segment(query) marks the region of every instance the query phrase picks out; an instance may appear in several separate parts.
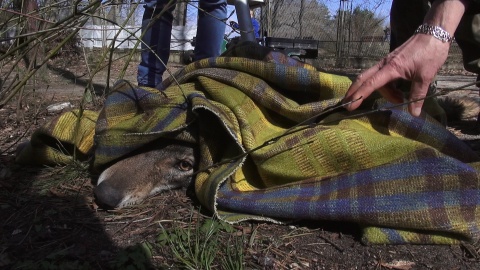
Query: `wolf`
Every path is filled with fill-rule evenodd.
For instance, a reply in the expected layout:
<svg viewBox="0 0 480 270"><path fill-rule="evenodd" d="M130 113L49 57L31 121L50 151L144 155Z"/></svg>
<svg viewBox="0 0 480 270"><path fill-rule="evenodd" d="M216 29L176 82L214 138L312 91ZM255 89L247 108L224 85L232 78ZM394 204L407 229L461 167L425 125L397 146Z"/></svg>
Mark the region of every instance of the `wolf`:
<svg viewBox="0 0 480 270"><path fill-rule="evenodd" d="M451 123L461 121L476 121L479 115L480 109L480 98L476 98L465 96L448 96L447 95L438 97L437 101L440 106L445 112L448 123Z"/></svg>
<svg viewBox="0 0 480 270"><path fill-rule="evenodd" d="M121 159L107 167L99 176L94 190L94 194L97 202L101 207L109 209L120 208L140 203L149 197L164 191L189 186L192 182L198 161L196 144L164 139L159 140L142 148L125 158ZM454 97L448 96L442 96L437 99L440 106L445 112L448 122L475 120L480 110L480 99L463 96Z"/></svg>
<svg viewBox="0 0 480 270"><path fill-rule="evenodd" d="M99 176L94 190L94 194L97 204L102 207L107 209L120 208L140 203L148 197L165 190L187 187L193 181L193 174L197 164L196 149L195 145L188 143L160 139L152 145L148 146L149 149L141 148L131 155L116 162L106 168Z"/></svg>

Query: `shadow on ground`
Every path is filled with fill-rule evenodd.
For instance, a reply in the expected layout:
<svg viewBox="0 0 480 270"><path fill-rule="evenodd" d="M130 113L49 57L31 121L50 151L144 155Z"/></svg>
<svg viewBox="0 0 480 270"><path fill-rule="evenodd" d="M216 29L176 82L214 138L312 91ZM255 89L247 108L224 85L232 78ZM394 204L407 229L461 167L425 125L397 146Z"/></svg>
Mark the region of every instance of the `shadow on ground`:
<svg viewBox="0 0 480 270"><path fill-rule="evenodd" d="M0 233L0 269L120 269L130 265L138 269L147 269L152 268L147 251L139 244L125 248L121 248L112 241L110 236L106 233L104 223L96 216L91 203L81 193L90 189L89 179L78 180L80 186L76 187L68 185L46 186L50 182L58 182L58 178L66 176L58 174L59 170L36 167L21 167L13 163L13 157L1 157L2 165L10 169L11 177L0 178L0 218L1 222ZM45 175L45 170L51 171Z"/></svg>
<svg viewBox="0 0 480 270"><path fill-rule="evenodd" d="M84 75L80 77L78 76L74 73L68 70L66 70L62 68L51 65L47 65L47 66L51 71L60 76L64 79L68 81L73 84L80 86L84 88L91 87L91 88L95 94L96 95L103 96L107 94L108 92L108 88L112 86L111 85L109 86L102 84L92 82L92 81L89 77L84 74Z"/></svg>

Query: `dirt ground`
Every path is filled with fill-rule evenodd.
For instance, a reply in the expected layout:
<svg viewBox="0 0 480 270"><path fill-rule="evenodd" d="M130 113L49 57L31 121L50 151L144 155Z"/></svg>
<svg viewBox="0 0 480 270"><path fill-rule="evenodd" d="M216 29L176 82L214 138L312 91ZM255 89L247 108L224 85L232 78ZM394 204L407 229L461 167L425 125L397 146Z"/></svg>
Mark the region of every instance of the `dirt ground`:
<svg viewBox="0 0 480 270"><path fill-rule="evenodd" d="M31 167L15 164L14 159L16 145L27 138L38 127L62 112L48 112L47 105L69 102L76 108L80 105L86 78L80 74L87 72L81 68L66 68L66 63L55 63L58 67L49 71L50 82L32 86L23 99L20 107L16 101L0 109L0 269L143 269L148 268L165 269L179 269L178 261L168 246L159 244L163 229L184 228L191 224L204 224L210 217L210 213L202 211L190 190L173 190L150 198L143 204L113 211L102 210L97 207L92 196L92 181L85 164L57 167ZM478 246L468 244L448 246L410 245L364 245L359 241L360 233L356 225L317 221L313 222L294 222L288 225L252 222L245 222L218 232L220 243L237 243L241 249L245 269L480 269L480 253ZM479 132L475 121L451 122L450 129L480 153L480 146L477 142ZM102 102L101 95L86 102L86 108L98 110ZM104 73L94 80L98 89L102 88ZM125 78L134 80L135 68L130 68ZM469 90L461 94L474 97L479 93ZM221 269L219 261L215 260L211 268ZM219 257L229 253L224 249L218 249ZM172 69L180 67L173 64Z"/></svg>

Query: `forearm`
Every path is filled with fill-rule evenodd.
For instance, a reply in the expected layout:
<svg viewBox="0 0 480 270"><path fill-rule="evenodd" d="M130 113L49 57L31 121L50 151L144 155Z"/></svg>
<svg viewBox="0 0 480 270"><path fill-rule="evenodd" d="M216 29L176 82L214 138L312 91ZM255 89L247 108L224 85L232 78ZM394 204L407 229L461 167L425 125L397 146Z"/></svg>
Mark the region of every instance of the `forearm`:
<svg viewBox="0 0 480 270"><path fill-rule="evenodd" d="M438 26L442 28L453 36L458 25L468 5L471 0L437 0L432 3L432 5L425 18L423 23L434 26Z"/></svg>

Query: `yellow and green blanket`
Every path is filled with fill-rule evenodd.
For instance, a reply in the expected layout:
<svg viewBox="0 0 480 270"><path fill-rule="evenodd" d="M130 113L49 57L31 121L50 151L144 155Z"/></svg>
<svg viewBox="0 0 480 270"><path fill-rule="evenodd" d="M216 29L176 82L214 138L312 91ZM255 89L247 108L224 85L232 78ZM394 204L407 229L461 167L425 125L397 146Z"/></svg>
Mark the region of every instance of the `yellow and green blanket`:
<svg viewBox="0 0 480 270"><path fill-rule="evenodd" d="M351 82L350 78L324 73L257 46L249 50L234 50L221 57L203 60L191 64L175 75L178 85L172 78L165 81L165 91L138 87L125 81L118 82L109 95L101 112L77 111L66 113L34 133L31 141L18 156L18 162L41 163L69 163L73 156L84 158L94 155L93 169L99 171L105 166L149 142L166 137L193 142L199 146L200 163L195 182L196 195L202 204L222 219L231 222L246 220L266 220L276 222L300 219L355 222L364 228L363 240L367 243L418 243L453 244L462 241L476 241L480 235L480 181L476 154L442 126L427 116L414 118L401 108L389 108L387 103L371 102L356 112L348 113L342 109L330 109L340 102ZM361 114L372 109L371 105L384 107L367 114ZM250 56L261 60L245 58L244 51Z"/></svg>

